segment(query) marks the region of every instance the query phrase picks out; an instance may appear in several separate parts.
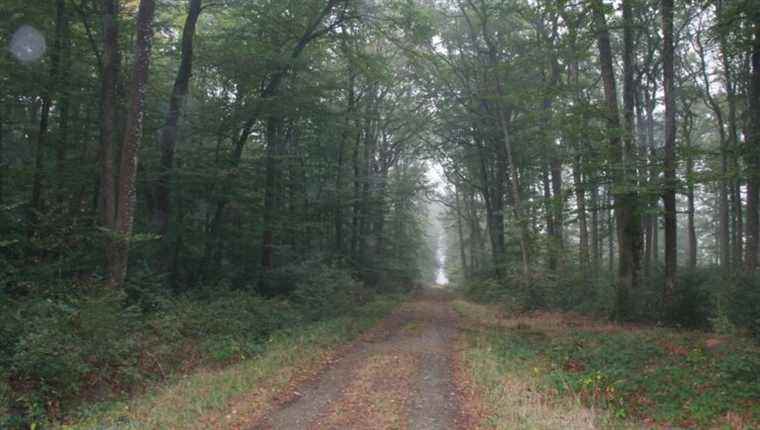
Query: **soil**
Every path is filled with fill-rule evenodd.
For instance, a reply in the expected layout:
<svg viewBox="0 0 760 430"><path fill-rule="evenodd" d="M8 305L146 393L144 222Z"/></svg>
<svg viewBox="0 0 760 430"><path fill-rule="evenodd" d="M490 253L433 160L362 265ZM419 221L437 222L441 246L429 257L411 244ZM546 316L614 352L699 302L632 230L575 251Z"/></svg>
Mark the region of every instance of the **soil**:
<svg viewBox="0 0 760 430"><path fill-rule="evenodd" d="M442 288L430 287L418 293L356 342L349 346L318 375L282 396L280 404L248 428L252 430L341 429L403 429L426 430L463 428L460 410L460 392L455 383L455 347L458 335L457 316L450 303L452 297Z"/></svg>

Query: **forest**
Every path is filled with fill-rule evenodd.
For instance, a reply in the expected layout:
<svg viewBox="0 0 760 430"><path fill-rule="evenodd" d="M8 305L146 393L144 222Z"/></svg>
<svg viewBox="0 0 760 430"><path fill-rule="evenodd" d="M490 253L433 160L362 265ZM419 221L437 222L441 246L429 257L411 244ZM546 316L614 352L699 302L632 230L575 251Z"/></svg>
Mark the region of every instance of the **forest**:
<svg viewBox="0 0 760 430"><path fill-rule="evenodd" d="M276 391L318 379L347 345L363 342L383 327L401 337L436 333L447 358L439 365L419 350L377 359L403 382L425 369L478 398L460 394L458 412L438 410L439 428L566 428L569 415L582 428L755 428L760 418L760 0L3 0L0 6L0 326L0 428L248 428L262 420L275 428L303 428L289 422L289 401L250 390L269 385ZM363 423L362 405L386 404L351 385L357 416L327 415L325 428L426 428L400 408ZM539 391L554 400L517 405L513 397ZM413 402L438 397L421 384ZM493 388L507 375L520 383ZM356 358L357 366L375 363L371 355Z"/></svg>

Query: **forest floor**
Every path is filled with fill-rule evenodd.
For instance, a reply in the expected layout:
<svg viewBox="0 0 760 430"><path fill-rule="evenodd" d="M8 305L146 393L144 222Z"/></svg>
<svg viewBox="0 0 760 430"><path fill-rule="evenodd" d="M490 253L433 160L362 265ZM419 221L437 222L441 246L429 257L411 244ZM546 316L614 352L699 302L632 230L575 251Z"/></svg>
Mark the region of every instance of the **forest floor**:
<svg viewBox="0 0 760 430"><path fill-rule="evenodd" d="M417 294L341 353L338 358L309 381L292 389L278 399L278 405L272 412L240 428L262 429L418 429L422 430L468 428L465 416L459 411L463 395L455 381L455 348L458 332L458 316L451 305L452 295L439 288L429 288Z"/></svg>
<svg viewBox="0 0 760 430"><path fill-rule="evenodd" d="M324 367L279 394L263 414L224 427L251 430L331 429L404 430L546 429L757 428L760 404L757 398L758 383L753 378L758 347L739 339L715 338L706 333L618 325L573 314L549 313L506 315L500 306L473 303L435 286L414 295L369 332L339 352Z"/></svg>
<svg viewBox="0 0 760 430"><path fill-rule="evenodd" d="M706 428L756 429L760 423L760 347L741 337L716 337L708 333L652 327L622 326L574 314L543 312L511 315L498 305L476 304L442 288L432 287L416 292L378 322L366 325L352 341L319 341L340 326L326 326L310 336L271 346L272 351L233 368L200 373L137 403L131 403L106 415L113 420L95 419L96 425L72 425L66 429L95 428L143 429L148 428L263 430L297 430L344 429L383 430L577 429ZM110 421L115 427L101 426Z"/></svg>
<svg viewBox="0 0 760 430"><path fill-rule="evenodd" d="M520 377L505 375L492 356L483 353L483 336L502 319L494 311L497 307L477 305L463 300L442 288L432 286L416 294L358 340L347 346L322 368L296 384L290 384L274 398L274 403L266 406L267 413L241 414L240 409L245 407L245 400L232 408L241 419L226 422L223 427L248 430L343 429L379 430L530 429L586 429L631 427L603 411L594 411L569 398L559 397L559 401L551 401ZM525 377L532 378L531 371L526 371ZM483 316L493 321L482 321Z"/></svg>

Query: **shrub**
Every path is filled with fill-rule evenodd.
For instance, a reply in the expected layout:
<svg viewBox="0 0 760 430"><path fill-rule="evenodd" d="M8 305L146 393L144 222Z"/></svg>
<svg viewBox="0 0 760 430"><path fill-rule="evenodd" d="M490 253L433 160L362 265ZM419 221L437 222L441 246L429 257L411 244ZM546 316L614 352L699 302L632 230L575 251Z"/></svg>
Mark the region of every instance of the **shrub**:
<svg viewBox="0 0 760 430"><path fill-rule="evenodd" d="M84 389L97 389L100 384L110 380L124 380L129 373L124 371L134 364L130 359L135 353L134 337L129 335L137 331L137 318L130 308L123 308L120 294L105 292L68 302L50 300L41 300L24 303L19 315L18 335L9 350L7 367L16 386L13 401L32 411L46 410L54 412L65 402L81 394Z"/></svg>
<svg viewBox="0 0 760 430"><path fill-rule="evenodd" d="M485 303L496 303L503 302L511 297L507 288L503 285L499 283L496 279L486 278L487 279L474 280L469 282L465 285L464 292L467 297L475 301Z"/></svg>
<svg viewBox="0 0 760 430"><path fill-rule="evenodd" d="M715 301L716 287L724 283L712 273L715 272L704 270L698 270L686 271L680 271L674 293L672 306L665 313L668 321L679 326L694 328L708 328L710 319L715 315Z"/></svg>
<svg viewBox="0 0 760 430"><path fill-rule="evenodd" d="M365 292L359 282L353 279L348 272L332 266L324 266L298 282L292 294L292 300L306 318L313 320L347 313L358 303L364 301Z"/></svg>
<svg viewBox="0 0 760 430"><path fill-rule="evenodd" d="M755 339L760 341L760 275L744 275L737 277L734 282L728 285L722 297L726 304L726 308L730 321L737 326L748 329L750 333Z"/></svg>
<svg viewBox="0 0 760 430"><path fill-rule="evenodd" d="M284 336L314 321L337 318L357 310L356 305L366 302L371 293L347 271L335 266L308 262L281 269L277 274L280 291L290 292L266 297L248 288L234 289L224 286L209 288L178 297L165 290L150 288L151 280L130 283L124 292L116 292L92 285L47 286L44 291L13 301L0 295L0 413L8 410L19 415L0 421L0 428L20 428L65 414L82 400L93 401L127 393L149 379L166 377L180 369L187 370L197 365L234 362L262 352L271 338L278 333Z"/></svg>

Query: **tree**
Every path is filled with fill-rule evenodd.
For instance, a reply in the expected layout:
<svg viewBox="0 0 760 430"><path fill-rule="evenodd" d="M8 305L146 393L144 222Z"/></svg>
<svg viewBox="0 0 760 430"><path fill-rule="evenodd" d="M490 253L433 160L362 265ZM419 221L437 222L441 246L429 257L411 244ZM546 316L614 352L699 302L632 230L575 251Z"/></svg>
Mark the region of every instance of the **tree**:
<svg viewBox="0 0 760 430"><path fill-rule="evenodd" d="M665 128L664 187L663 194L665 233L665 285L663 293L663 301L667 306L672 303L676 280L677 260L677 246L676 193L677 185L675 161L676 117L674 74L673 8L673 0L662 0L661 10L662 16L663 46L664 100L665 108Z"/></svg>
<svg viewBox="0 0 760 430"><path fill-rule="evenodd" d="M181 53L180 63L169 100L169 106L164 125L159 133L159 143L161 152L160 169L159 175L155 185L155 205L153 217L153 221L159 234L166 236L169 225L171 205L171 181L178 131L178 125L182 106L188 93L190 80L192 73L193 49L193 41L195 34L197 21L202 9L202 0L189 0L187 16L184 24L181 41Z"/></svg>
<svg viewBox="0 0 760 430"><path fill-rule="evenodd" d="M618 318L624 318L629 309L629 295L631 291L636 289L638 283L637 250L636 244L640 221L635 217L636 207L636 195L627 186L627 181L625 173L618 173L613 175L615 186L623 189L615 192L614 196L615 210L615 219L617 226L618 248L618 262L616 314ZM612 63L612 53L609 33L604 10L604 6L600 0L592 2L592 9L599 53L599 59L606 103L606 123L611 156L610 160L614 169L625 172L627 169L624 163L631 161L631 147L624 147L617 132L620 127L615 75Z"/></svg>
<svg viewBox="0 0 760 430"><path fill-rule="evenodd" d="M745 261L745 267L748 272L754 271L758 268L760 243L760 216L758 208L760 204L760 16L755 12L752 24L751 67L751 74L749 87L748 126L746 140L748 148L746 152L747 176L747 239Z"/></svg>
<svg viewBox="0 0 760 430"><path fill-rule="evenodd" d="M133 229L137 195L136 180L138 161L138 150L143 130L146 87L150 62L153 17L155 9L154 0L140 0L136 23L137 31L135 46L135 58L129 92L129 105L120 154L120 166L117 184L116 209L111 209L115 215L113 230L109 233L115 236L108 242L106 255L108 259L107 265L109 284L111 288L117 289L123 286L127 271L129 247Z"/></svg>

